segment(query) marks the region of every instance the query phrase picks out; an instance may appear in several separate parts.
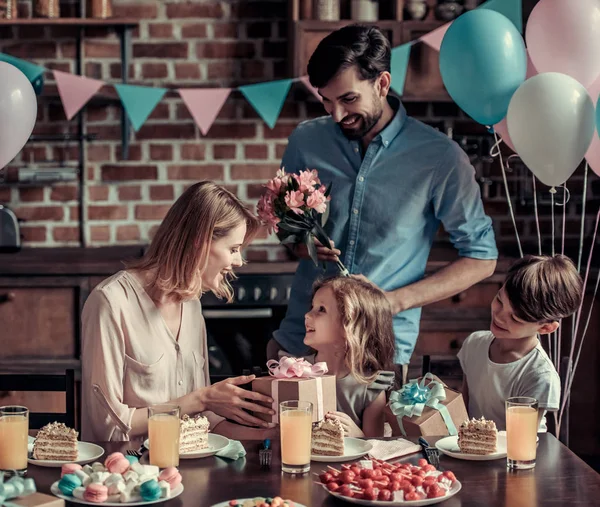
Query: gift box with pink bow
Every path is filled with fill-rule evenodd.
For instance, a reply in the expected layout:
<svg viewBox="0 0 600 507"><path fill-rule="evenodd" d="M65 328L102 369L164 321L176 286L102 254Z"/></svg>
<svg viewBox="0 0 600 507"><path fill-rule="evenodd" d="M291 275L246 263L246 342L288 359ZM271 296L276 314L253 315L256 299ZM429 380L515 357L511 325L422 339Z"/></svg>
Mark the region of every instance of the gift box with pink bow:
<svg viewBox="0 0 600 507"><path fill-rule="evenodd" d="M279 422L279 403L286 401L298 400L311 402L313 406L313 422L317 422L323 419L326 413L337 410L336 391L336 376L326 374L328 370L326 363L322 362L311 364L303 358L284 357L278 361L272 360L267 362L270 376L256 378L252 383L252 390L270 396L273 400L272 408L276 413L271 416L267 414L254 413L254 415L268 422Z"/></svg>

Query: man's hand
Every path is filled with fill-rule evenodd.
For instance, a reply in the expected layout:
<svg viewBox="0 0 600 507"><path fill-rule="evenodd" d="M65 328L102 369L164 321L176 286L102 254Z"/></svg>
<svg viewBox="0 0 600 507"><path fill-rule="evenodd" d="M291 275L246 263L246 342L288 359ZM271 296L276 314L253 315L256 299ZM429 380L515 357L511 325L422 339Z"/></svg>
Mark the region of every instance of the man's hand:
<svg viewBox="0 0 600 507"><path fill-rule="evenodd" d="M334 411L336 412L328 412L325 416L326 419L335 419L339 420L342 424L346 436L358 438L362 438L365 436L363 432L354 422L348 415L342 412Z"/></svg>
<svg viewBox="0 0 600 507"><path fill-rule="evenodd" d="M322 261L335 262L339 261L339 255L341 255L341 251L335 248L334 242L331 240L332 250L326 247L315 238L315 244L317 252L318 259ZM298 258L305 259L310 259L306 245L303 243L295 245L292 249L292 251Z"/></svg>

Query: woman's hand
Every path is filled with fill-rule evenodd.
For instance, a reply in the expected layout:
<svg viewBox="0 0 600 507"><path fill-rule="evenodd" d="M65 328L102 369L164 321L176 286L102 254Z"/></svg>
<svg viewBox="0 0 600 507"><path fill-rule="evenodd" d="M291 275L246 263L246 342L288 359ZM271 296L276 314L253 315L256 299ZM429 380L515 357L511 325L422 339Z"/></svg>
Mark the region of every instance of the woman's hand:
<svg viewBox="0 0 600 507"><path fill-rule="evenodd" d="M362 438L365 436L363 432L354 422L348 415L342 412L334 411L336 412L329 412L324 416L328 419L336 419L341 422L345 432L346 436L358 438Z"/></svg>
<svg viewBox="0 0 600 507"><path fill-rule="evenodd" d="M243 389L238 386L251 382L255 377L255 375L250 375L231 378L216 383L203 389L201 397L206 410L210 410L219 415L245 425L273 428L275 424L266 422L248 413L247 410L272 415L274 412L271 407L273 400L269 397L259 393ZM269 406L264 406L253 402L261 402Z"/></svg>

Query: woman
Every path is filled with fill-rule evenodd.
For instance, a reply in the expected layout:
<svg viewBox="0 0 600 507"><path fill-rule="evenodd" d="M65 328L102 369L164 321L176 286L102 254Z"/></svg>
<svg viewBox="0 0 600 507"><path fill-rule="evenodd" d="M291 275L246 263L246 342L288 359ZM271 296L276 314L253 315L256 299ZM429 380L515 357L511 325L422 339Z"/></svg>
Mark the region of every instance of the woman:
<svg viewBox="0 0 600 507"><path fill-rule="evenodd" d="M241 249L253 239L258 227L257 220L230 191L211 182L200 182L187 189L168 212L143 258L99 284L91 293L84 306L82 320L82 439L99 441L128 440L147 434L147 407L158 403L172 403L180 406L182 415L201 413L209 419L211 431L236 438L267 438L274 430L261 430L225 421L224 417L245 424L269 428L273 427L245 411L273 413L271 409L247 400L272 404L271 398L237 387L252 380L254 376L237 377L209 385L206 329L198 297L208 290L229 300L233 297L228 281L233 275L233 268L242 265Z"/></svg>

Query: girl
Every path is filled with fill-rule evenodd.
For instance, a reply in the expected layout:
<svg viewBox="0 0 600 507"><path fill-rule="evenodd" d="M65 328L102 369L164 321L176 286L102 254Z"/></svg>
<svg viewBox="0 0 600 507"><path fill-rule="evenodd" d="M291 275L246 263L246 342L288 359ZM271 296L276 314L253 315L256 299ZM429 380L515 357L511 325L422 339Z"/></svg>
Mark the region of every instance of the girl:
<svg viewBox="0 0 600 507"><path fill-rule="evenodd" d="M271 427L247 411L270 413L271 398L238 387L253 380L253 376L231 378L213 385L209 384L206 328L199 299L202 292L210 291L231 301L231 288L228 281L233 275L233 269L242 265L241 249L253 239L259 223L235 195L215 183L204 181L188 188L168 211L144 257L101 283L92 291L84 306L82 318L82 439L108 441L137 439L147 433L147 406L163 403L174 403L180 406L181 414L203 413L209 420L211 431L239 439L274 437L274 432L234 424L224 418L245 424ZM269 404L269 408L258 405L255 401Z"/></svg>
<svg viewBox="0 0 600 507"><path fill-rule="evenodd" d="M317 351L309 360L326 362L330 374L337 376L337 412L329 413L325 417L339 419L349 437L382 437L384 433L384 410L386 403L386 391L393 385L394 373L389 370L394 354L394 338L391 308L383 292L365 279L357 277L335 277L315 284L311 310L305 316L306 333L304 343Z"/></svg>

